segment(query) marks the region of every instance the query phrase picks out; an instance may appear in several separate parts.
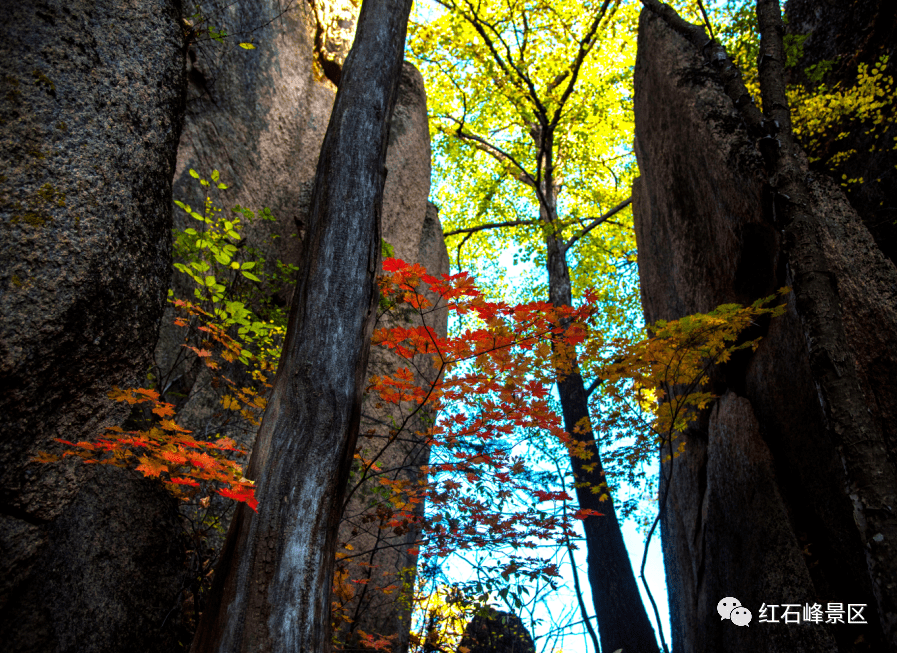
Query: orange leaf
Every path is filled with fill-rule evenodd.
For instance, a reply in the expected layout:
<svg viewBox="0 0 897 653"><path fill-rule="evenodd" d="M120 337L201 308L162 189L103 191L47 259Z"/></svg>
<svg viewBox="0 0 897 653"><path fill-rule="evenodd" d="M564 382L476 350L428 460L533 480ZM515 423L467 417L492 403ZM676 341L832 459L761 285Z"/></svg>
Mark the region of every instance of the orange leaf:
<svg viewBox="0 0 897 653"><path fill-rule="evenodd" d="M254 489L243 486L233 486L229 489L225 488L216 491L222 496L247 503L253 510L257 512L258 501L255 498Z"/></svg>
<svg viewBox="0 0 897 653"><path fill-rule="evenodd" d="M182 452L164 451L160 454L163 459L175 464L180 465L186 464L188 460L187 456Z"/></svg>
<svg viewBox="0 0 897 653"><path fill-rule="evenodd" d="M173 404L163 402L159 402L153 409L152 412L160 417L164 417L173 416L175 413Z"/></svg>
<svg viewBox="0 0 897 653"><path fill-rule="evenodd" d="M191 433L191 431L182 427L177 424L172 420L161 420L161 425L164 430L181 432L184 433Z"/></svg>
<svg viewBox="0 0 897 653"><path fill-rule="evenodd" d="M136 467L136 471L141 471L146 477L158 477L163 471L167 472L169 468L159 460L146 457L142 457L138 460L142 463Z"/></svg>
<svg viewBox="0 0 897 653"><path fill-rule="evenodd" d="M199 487L200 484L196 481L192 479L181 477L172 477L170 482L177 485L186 485L194 487Z"/></svg>
<svg viewBox="0 0 897 653"><path fill-rule="evenodd" d="M604 514L591 509L580 509L571 514L574 519L584 520L590 516L604 516Z"/></svg>

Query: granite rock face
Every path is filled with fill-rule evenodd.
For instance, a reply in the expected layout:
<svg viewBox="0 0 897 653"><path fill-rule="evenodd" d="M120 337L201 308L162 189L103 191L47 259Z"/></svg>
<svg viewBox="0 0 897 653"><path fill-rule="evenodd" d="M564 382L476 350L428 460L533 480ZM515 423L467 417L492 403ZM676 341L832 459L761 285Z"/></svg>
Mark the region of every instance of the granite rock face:
<svg viewBox="0 0 897 653"><path fill-rule="evenodd" d="M662 490L670 489L661 524L675 651L884 651L881 625L862 532L855 518L846 470L851 454L827 428L827 412L820 403L818 360L810 359L805 310L790 297L787 314L760 326L748 337L764 336L756 353L740 355L712 374L711 388L720 398L685 435L686 453L663 466ZM634 210L644 311L648 322L674 319L731 302L748 303L792 282L791 273L801 254L776 228L776 203L761 158L730 99L699 52L652 13L642 11L635 77L636 150L641 176L634 185ZM893 454L891 389L894 383L881 374L895 365L895 271L831 181L810 175L807 179L817 223L812 228L825 254L827 273L837 280L840 305L821 308L845 323L844 358L837 363L855 366L866 404L879 430L872 434ZM761 605L864 603L867 625L787 624L758 623ZM743 629L719 618L717 602L732 595L754 613L751 626Z"/></svg>
<svg viewBox="0 0 897 653"><path fill-rule="evenodd" d="M335 95L334 87L316 68L315 15L307 3L283 4L275 0L260 2L203 2L203 11L216 19L215 27L235 36L220 43L213 40L199 40L188 49L189 84L185 122L178 153L173 196L194 207L203 205L205 192L188 173L193 168L206 178L216 168L232 190L220 195L227 211L236 204L257 211L268 206L277 222L258 222L246 238L266 255L278 255L284 262L296 264L300 248L296 235L305 223L317 161ZM235 41L251 38L257 48L248 51L237 46ZM191 225L192 220L179 211L175 216L175 226ZM273 242L272 235L287 243Z"/></svg>
<svg viewBox="0 0 897 653"><path fill-rule="evenodd" d="M320 51L314 38L320 27L313 7L305 2L285 4L274 0L262 2L214 2L201 4L204 14L214 17L214 27L236 36L221 43L211 40L198 40L187 49L188 89L183 133L179 143L173 196L192 207L203 207L207 191L188 172L194 170L207 180L214 169L231 189L212 196L226 216L232 207L241 206L258 213L268 207L275 221L255 220L241 232L245 246L257 249L268 262L267 273L274 272L274 260L293 265L299 264L300 240L307 218L318 157L335 96L335 87L325 76L317 62ZM220 396L212 388L212 376L198 359L182 361L183 330L172 325L175 315L171 307L167 308L155 354L156 374L172 394L167 399L176 403L179 417L200 435L214 433L220 420L210 419L220 408ZM193 298L193 281L176 271L171 282L177 298ZM174 224L177 229L197 228L198 223L179 209L175 209ZM293 285L284 282L271 299L283 308L288 304ZM242 383L242 367L230 365L221 371ZM238 47L236 40L252 39L257 49L248 50Z"/></svg>
<svg viewBox="0 0 897 653"><path fill-rule="evenodd" d="M124 416L105 396L113 385L127 386L143 382L157 334L170 272L171 184L182 117L185 85L179 6L170 0L143 2L4 3L0 9L0 87L0 260L0 439L0 579L0 637L7 651L122 651L122 642L136 643L135 624L142 628L141 651L171 645L172 624L160 610L176 600L181 563L171 497L155 493L134 475L115 469L96 470L69 461L44 466L30 461L39 450L61 451L54 437L75 441L92 437L102 425L119 421ZM67 585L65 567L110 588L132 584L135 569L154 581L129 592L82 593ZM115 555L108 559L85 546L68 546L90 538ZM72 516L82 509L91 526Z"/></svg>

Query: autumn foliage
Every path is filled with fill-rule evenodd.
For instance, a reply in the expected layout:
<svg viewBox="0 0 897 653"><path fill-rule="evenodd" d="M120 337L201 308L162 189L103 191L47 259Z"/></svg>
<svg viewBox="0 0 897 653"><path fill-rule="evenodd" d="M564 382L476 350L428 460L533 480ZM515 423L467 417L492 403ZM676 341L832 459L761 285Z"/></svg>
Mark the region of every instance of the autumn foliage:
<svg viewBox="0 0 897 653"><path fill-rule="evenodd" d="M230 437L220 437L212 441L194 439L189 430L176 423L174 405L160 400L159 392L153 389L140 388L122 389L115 387L108 393L109 399L144 409L140 429L125 430L119 426L110 426L94 441L71 442L63 439L56 440L71 448L61 456L76 456L91 464L105 464L134 469L147 477L160 479L175 496L187 499L196 497L199 491L211 488L223 497L246 503L255 510L258 504L254 494L254 483L243 476L242 467L233 458L247 455ZM175 299L174 303L181 313L174 323L185 328L192 317L200 322L196 328L208 339L204 343L207 348L183 344L212 371L219 370L219 360L228 361L254 359L220 324L215 323L214 316L190 302ZM237 411L257 425L259 411L265 408L266 400L251 388L239 388L225 376L220 379L230 386L230 393L224 395L222 402L224 409ZM255 359L261 370L256 372L265 381L264 372L272 372L272 366L263 359ZM41 452L36 460L51 463L60 457Z"/></svg>
<svg viewBox="0 0 897 653"><path fill-rule="evenodd" d="M708 314L651 326L652 338L604 340L598 329L598 299L588 292L579 307L555 307L545 301L512 305L487 299L466 273L432 277L421 266L387 258L379 281L382 313L414 312L421 325L384 327L375 330L372 345L392 350L408 363L392 373L370 377L368 391L381 406L391 406L396 416L384 437L390 442L403 433L419 438L431 449L430 462L418 470L417 482L405 481L381 466L375 455L358 448L352 482L375 484L380 496L369 517L381 528L400 533L414 527L421 540L411 549L426 561L470 549L503 551L503 562L490 570L491 578L479 581L477 590L520 601L521 580L554 583L559 573L557 562L527 552L551 543L567 546L575 535L574 520L601 519L601 513L572 506L572 480L519 454L519 444L536 442L588 460L587 447L564 430L551 394L558 375L575 364L599 380L601 409L596 432L605 445L625 432L633 442L610 455L623 467L635 468L657 452L660 444L668 444L712 398L704 387L710 366L725 361L737 350L756 346L757 340L740 338L745 329L785 310L763 299L750 307L724 306ZM252 481L245 478L235 458L246 454L231 438L198 439L176 422L173 405L160 400L156 389L112 389L110 399L143 409L139 428L109 427L93 442L60 442L68 447L62 456L77 456L87 463L125 466L162 481L177 497L207 500L210 491L257 508ZM210 370L225 390L221 405L256 424L265 405L264 391L274 370L269 357L252 355L217 314L178 299L176 325L197 329L203 339L183 346ZM349 542L342 543L334 583L334 615L338 614L365 579L351 578L339 561L355 555ZM221 373L221 363L245 362L262 390L239 386ZM454 335L442 339L426 322L438 311L448 311L457 324ZM423 409L440 416L425 432L408 433L412 416ZM361 641L374 649L389 648L390 641L375 633L360 633ZM431 366L431 384L421 384L421 364ZM40 453L42 463L59 459L56 455ZM605 483L591 491L606 494ZM400 588L389 586L379 591L394 592Z"/></svg>
<svg viewBox="0 0 897 653"><path fill-rule="evenodd" d="M441 417L424 433L416 433L431 449L430 464L421 468L417 484L396 478L363 452L356 452L359 482L369 479L384 488L376 512L382 529L401 531L414 525L420 531L423 562L466 550L502 550L501 560L470 589L514 602L525 589L521 581L554 583L559 570L549 557L524 553L575 539L574 521L601 517L600 513L571 506L571 480L518 453L521 442L538 442L588 460L588 448L564 430L551 394L558 370L569 371L576 360L600 380L602 402L612 408L599 413L598 432L605 444L625 431L631 443L615 449L609 457L631 470L655 456L661 444L670 442L713 397L704 387L710 367L727 361L736 351L756 347L759 337L743 338L745 330L783 312L784 306L768 306L776 297L765 298L748 307L727 304L707 314L652 325L652 337L604 339L598 329L599 309L597 298L588 293L580 307L555 307L544 301L513 305L488 300L465 273L434 278L420 266L388 258L380 282L383 311L414 311L422 325L377 328L373 343L392 350L408 363L391 374L371 377L369 390L385 405L401 407L386 438L397 438L409 423L406 417L426 406ZM454 335L441 339L427 324L427 317L446 309L459 324ZM334 585L336 614L352 594L351 584L368 582L338 574ZM421 360L436 367L438 382L421 386ZM373 649L387 645L383 639L371 635L364 639ZM356 556L350 543L337 556L339 560ZM606 497L607 484L589 489ZM416 508L425 501L427 513Z"/></svg>

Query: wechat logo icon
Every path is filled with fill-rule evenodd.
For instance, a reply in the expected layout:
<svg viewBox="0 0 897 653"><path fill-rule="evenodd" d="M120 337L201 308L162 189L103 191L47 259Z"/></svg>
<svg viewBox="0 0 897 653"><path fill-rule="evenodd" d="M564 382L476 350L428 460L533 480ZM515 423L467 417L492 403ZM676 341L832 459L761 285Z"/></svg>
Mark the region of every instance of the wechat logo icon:
<svg viewBox="0 0 897 653"><path fill-rule="evenodd" d="M733 597L725 597L717 604L717 610L722 620L729 619L737 626L748 626L752 618L752 613L746 608L742 606L740 601Z"/></svg>

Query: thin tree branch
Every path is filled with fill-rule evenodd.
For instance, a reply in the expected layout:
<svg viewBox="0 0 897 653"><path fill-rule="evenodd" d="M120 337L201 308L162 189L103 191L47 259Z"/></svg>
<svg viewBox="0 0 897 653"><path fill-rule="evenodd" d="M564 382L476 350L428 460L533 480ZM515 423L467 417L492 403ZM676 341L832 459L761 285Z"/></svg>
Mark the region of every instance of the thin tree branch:
<svg viewBox="0 0 897 653"><path fill-rule="evenodd" d="M476 232L488 229L490 229L526 225L535 225L540 223L540 220L517 220L513 221L509 221L496 223L488 223L473 227L458 229L443 233L443 237L447 237L464 233L471 235Z"/></svg>
<svg viewBox="0 0 897 653"><path fill-rule="evenodd" d="M565 538L564 542L569 556L574 583L574 587L580 612L596 653L601 653L601 650L598 639L593 627L583 600L583 596L579 580L578 572L572 546L570 542L569 535L565 534ZM567 520L567 503L565 500L562 505L563 515L564 519ZM555 462L556 468L558 474L558 478L563 479L564 475L561 471L559 464Z"/></svg>
<svg viewBox="0 0 897 653"><path fill-rule="evenodd" d="M564 253L578 240L589 233L593 229L598 226L607 221L617 213L632 203L632 197L630 197L617 205L601 216L592 220L592 222L578 234L574 236L563 245Z"/></svg>
<svg viewBox="0 0 897 653"><path fill-rule="evenodd" d="M472 235L472 233L467 233L463 239L462 239L457 248L457 257L458 267L459 273L461 270L461 251L463 246Z"/></svg>
<svg viewBox="0 0 897 653"><path fill-rule="evenodd" d="M559 122L562 112L566 102L572 94L581 67L592 48L594 44L593 39L598 28L606 13L611 0L605 0L598 14L590 26L589 30L580 42L579 50L577 54L576 58L570 68L571 78L566 87L563 93L556 110L548 127L552 130L556 127Z"/></svg>
<svg viewBox="0 0 897 653"><path fill-rule="evenodd" d="M484 41L492 56L505 75L511 80L516 76L520 83L525 87L543 131L537 162L536 187L539 188L542 174L541 163L543 156L546 152L546 142L548 123L548 111L540 99L534 83L514 62L510 46L506 43L498 29L479 16L476 10L469 0L464 0L470 13L460 12L463 18L474 28ZM506 53L506 59L502 58L494 41L486 32L486 26L490 29L499 43L503 46ZM455 4L446 0L435 0L440 4L449 9L458 9ZM509 68L516 74L511 76ZM540 193L540 202L544 199Z"/></svg>
<svg viewBox="0 0 897 653"><path fill-rule="evenodd" d="M519 170L523 177L522 181L538 189L536 180L516 159L514 156L480 136L464 131L464 121L451 116L443 116L458 125L457 130L452 130L444 129L445 133L453 135L462 140L470 142L472 146L489 155L501 163L509 163Z"/></svg>
<svg viewBox="0 0 897 653"><path fill-rule="evenodd" d="M597 388L600 384L602 380L600 376L595 378L586 390L586 397L588 398Z"/></svg>
<svg viewBox="0 0 897 653"><path fill-rule="evenodd" d="M699 7L704 20L706 26L710 35L711 40L716 40L713 31L712 26L710 22L702 1L703 0L696 0Z"/></svg>

